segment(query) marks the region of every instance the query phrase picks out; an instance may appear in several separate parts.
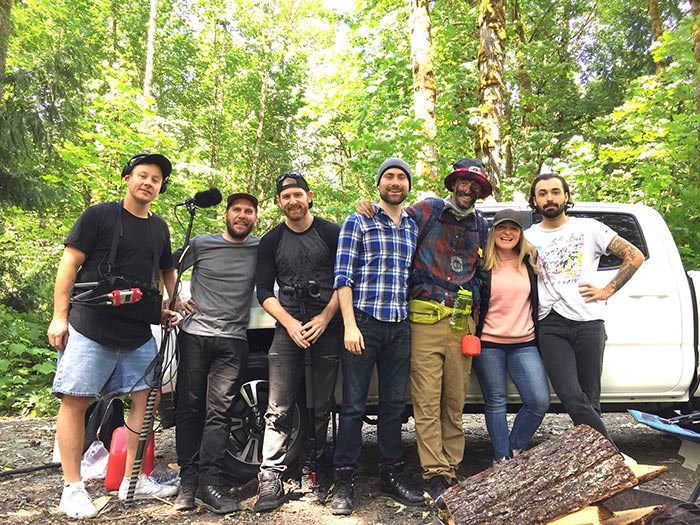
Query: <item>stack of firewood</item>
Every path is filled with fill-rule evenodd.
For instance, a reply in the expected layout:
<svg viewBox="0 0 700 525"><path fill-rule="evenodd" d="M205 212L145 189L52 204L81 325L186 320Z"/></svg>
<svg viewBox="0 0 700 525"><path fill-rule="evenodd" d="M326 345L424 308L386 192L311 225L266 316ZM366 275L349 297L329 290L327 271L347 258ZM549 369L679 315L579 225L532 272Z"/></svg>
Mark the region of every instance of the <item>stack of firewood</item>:
<svg viewBox="0 0 700 525"><path fill-rule="evenodd" d="M461 482L443 493L437 510L440 521L450 525L499 525L503 524L534 525L579 525L588 524L627 525L647 523L650 518L664 510L662 505L612 512L605 508L603 500L666 471L666 467L627 465L615 447L597 431L585 425L578 425L533 448L512 460L506 461Z"/></svg>

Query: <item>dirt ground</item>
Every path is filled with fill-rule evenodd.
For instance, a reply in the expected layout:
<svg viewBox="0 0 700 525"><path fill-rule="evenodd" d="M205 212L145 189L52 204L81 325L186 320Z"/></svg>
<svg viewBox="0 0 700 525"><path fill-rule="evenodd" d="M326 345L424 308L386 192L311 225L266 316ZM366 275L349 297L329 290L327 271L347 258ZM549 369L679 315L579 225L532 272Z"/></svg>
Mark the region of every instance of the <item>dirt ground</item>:
<svg viewBox="0 0 700 525"><path fill-rule="evenodd" d="M425 507L404 507L380 495L376 467L378 456L375 428L365 425L365 446L356 481L355 513L348 517L334 517L324 505L305 501L293 482L286 483L288 502L276 511L262 515L252 511L256 488L254 481L232 490L242 500L243 511L223 517L200 510L177 512L168 501L138 502L128 509L113 495L93 523L154 524L168 523L185 524L227 523L234 524L298 525L339 523L343 525L406 524L434 524L430 510ZM0 419L0 524L58 524L67 521L57 508L60 497L61 475L57 468L7 476L6 469L40 465L51 461L55 427L53 419ZM682 467L684 459L677 454L681 441L637 423L628 414L607 414L605 421L620 449L641 463L667 466L669 471L658 478L642 484L643 489L683 500L688 498L699 479L700 473ZM464 415L466 451L460 475L464 478L490 467L490 446L482 415ZM564 430L570 426L568 417L561 415L547 415L534 440L535 445ZM175 464L174 431L169 429L156 433L156 454L171 464ZM419 470L415 447L412 419L404 427L404 442L413 471L418 474ZM95 497L107 495L100 480L87 481L89 492ZM321 480L327 485L327 475Z"/></svg>

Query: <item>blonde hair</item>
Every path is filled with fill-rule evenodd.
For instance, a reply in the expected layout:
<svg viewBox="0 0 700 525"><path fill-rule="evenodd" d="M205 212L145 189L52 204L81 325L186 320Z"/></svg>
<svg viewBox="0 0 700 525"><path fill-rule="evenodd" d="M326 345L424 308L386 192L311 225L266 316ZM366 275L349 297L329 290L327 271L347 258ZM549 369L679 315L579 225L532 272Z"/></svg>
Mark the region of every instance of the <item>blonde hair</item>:
<svg viewBox="0 0 700 525"><path fill-rule="evenodd" d="M526 257L530 255L527 261L536 273L540 273L537 267L534 263L536 253L534 249L525 238L522 228L520 228L520 237L518 243L513 250L517 256L517 265L518 271L522 272ZM495 227L491 227L487 237L484 256L483 269L487 271L491 271L499 266L500 262L495 246L495 237L494 235Z"/></svg>

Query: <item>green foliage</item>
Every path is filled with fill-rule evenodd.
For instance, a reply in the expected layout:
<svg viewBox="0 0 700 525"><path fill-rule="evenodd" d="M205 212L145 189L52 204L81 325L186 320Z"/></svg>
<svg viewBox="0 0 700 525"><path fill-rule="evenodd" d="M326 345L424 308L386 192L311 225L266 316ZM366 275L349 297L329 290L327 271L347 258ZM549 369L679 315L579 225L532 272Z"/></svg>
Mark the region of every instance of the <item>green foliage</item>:
<svg viewBox="0 0 700 525"><path fill-rule="evenodd" d="M48 346L45 333L48 322L46 318L28 313L23 314L0 303L0 388L0 414L4 415L43 416L55 414L58 404L57 400L50 393L51 382L55 371L56 352Z"/></svg>

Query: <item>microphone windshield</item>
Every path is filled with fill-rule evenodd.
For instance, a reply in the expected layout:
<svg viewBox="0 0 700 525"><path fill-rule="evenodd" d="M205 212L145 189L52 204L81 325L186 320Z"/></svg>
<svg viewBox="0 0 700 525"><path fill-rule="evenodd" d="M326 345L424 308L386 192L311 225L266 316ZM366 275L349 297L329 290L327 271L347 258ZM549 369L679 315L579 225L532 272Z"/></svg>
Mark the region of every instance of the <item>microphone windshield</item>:
<svg viewBox="0 0 700 525"><path fill-rule="evenodd" d="M222 201L222 196L218 188L212 188L205 191L198 192L194 195L193 200L195 205L200 208L205 208L214 206L218 204Z"/></svg>

